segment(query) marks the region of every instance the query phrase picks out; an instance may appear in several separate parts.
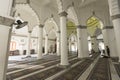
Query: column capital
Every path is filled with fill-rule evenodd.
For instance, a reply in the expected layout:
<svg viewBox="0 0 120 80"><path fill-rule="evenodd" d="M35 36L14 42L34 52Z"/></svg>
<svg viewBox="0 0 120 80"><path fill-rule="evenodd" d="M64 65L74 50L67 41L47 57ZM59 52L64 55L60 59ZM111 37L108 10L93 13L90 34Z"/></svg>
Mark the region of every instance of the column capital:
<svg viewBox="0 0 120 80"><path fill-rule="evenodd" d="M6 17L0 16L0 25L4 25L7 26L12 27L12 26L15 21L14 19Z"/></svg>
<svg viewBox="0 0 120 80"><path fill-rule="evenodd" d="M87 27L88 26L78 25L77 28L80 29L86 29Z"/></svg>
<svg viewBox="0 0 120 80"><path fill-rule="evenodd" d="M98 36L91 36L91 38L96 38Z"/></svg>
<svg viewBox="0 0 120 80"><path fill-rule="evenodd" d="M45 35L48 36L48 34Z"/></svg>
<svg viewBox="0 0 120 80"><path fill-rule="evenodd" d="M60 33L60 31L57 31L57 33Z"/></svg>
<svg viewBox="0 0 120 80"><path fill-rule="evenodd" d="M113 20L120 18L120 14L115 14L117 15L112 15L111 18Z"/></svg>
<svg viewBox="0 0 120 80"><path fill-rule="evenodd" d="M43 28L44 26L45 25L41 24L40 23L39 28Z"/></svg>
<svg viewBox="0 0 120 80"><path fill-rule="evenodd" d="M105 26L104 25L103 30L108 29L113 29L113 26Z"/></svg>
<svg viewBox="0 0 120 80"><path fill-rule="evenodd" d="M68 14L68 13L64 11L58 14L61 16L65 16L65 18Z"/></svg>
<svg viewBox="0 0 120 80"><path fill-rule="evenodd" d="M28 30L28 33L32 33L31 29L29 32Z"/></svg>

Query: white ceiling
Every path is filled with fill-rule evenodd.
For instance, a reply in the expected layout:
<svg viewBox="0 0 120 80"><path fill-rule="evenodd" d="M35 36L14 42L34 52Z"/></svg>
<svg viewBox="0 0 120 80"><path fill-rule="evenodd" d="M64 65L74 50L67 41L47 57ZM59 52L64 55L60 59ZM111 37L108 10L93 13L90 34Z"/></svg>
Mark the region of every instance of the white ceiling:
<svg viewBox="0 0 120 80"><path fill-rule="evenodd" d="M55 26L59 27L60 26L59 19L60 21L59 16L59 12L63 11L65 10L68 14L68 19L74 20L72 21L77 25L86 25L86 22L88 18L92 16L92 12L95 11L95 15L101 20L105 27L106 26L112 25L110 19L109 13L109 9L107 0L29 0L29 7L24 7L26 6L20 7L16 7L18 8L18 12L21 13L23 19L27 20L30 24L29 25L33 27L40 24L44 24L46 27L44 28L48 29L48 30L47 34L52 28L52 26ZM24 4L28 3L28 0L16 0L16 4L24 3ZM53 15L53 19L56 21L53 21L57 24L55 25L55 24L49 22L45 22L49 20L46 20L52 17L50 16ZM56 30L60 29L58 28L58 29L54 29ZM45 28L48 27L50 28ZM51 28L50 26L51 24ZM33 14L35 15L32 15Z"/></svg>

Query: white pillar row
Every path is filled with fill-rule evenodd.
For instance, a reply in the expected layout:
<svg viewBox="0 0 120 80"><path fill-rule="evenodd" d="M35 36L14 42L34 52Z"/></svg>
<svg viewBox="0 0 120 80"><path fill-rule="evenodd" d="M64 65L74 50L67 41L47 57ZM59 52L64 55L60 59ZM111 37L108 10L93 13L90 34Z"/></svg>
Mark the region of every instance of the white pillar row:
<svg viewBox="0 0 120 80"><path fill-rule="evenodd" d="M99 49L97 38L96 36L91 36L92 48L95 52L98 52L98 47Z"/></svg>
<svg viewBox="0 0 120 80"><path fill-rule="evenodd" d="M27 48L27 52L26 57L31 57L30 51L31 45L31 35L32 31L30 30L28 31L28 35Z"/></svg>
<svg viewBox="0 0 120 80"><path fill-rule="evenodd" d="M77 28L77 41L78 45L77 43L78 48L77 53L78 51L78 58L83 58L83 52L82 45L82 41L81 34L82 36L81 31L81 25L78 25Z"/></svg>
<svg viewBox="0 0 120 80"><path fill-rule="evenodd" d="M120 34L120 1L118 0L108 0L110 12L110 14L113 24L114 27L116 40L117 50L119 58L119 63L120 61L120 36L119 38Z"/></svg>
<svg viewBox="0 0 120 80"><path fill-rule="evenodd" d="M116 44L116 42L114 30L113 26L106 26L103 28L103 32L105 32L106 32L107 38L105 38L106 39L108 39L104 41L106 47L107 45L110 49L110 56L113 57L117 57L118 56L117 51L116 47L117 49ZM103 38L104 39L104 37L105 33L104 33ZM106 41L108 42L105 42ZM107 44L106 45L106 43L107 43Z"/></svg>
<svg viewBox="0 0 120 80"><path fill-rule="evenodd" d="M6 80L7 66L8 62L9 50L10 43L11 33L12 27L11 27L14 22L14 19L10 17L10 15L12 4L12 0L0 0L0 39L1 37L0 42L0 80Z"/></svg>
<svg viewBox="0 0 120 80"><path fill-rule="evenodd" d="M46 34L45 37L45 54L48 54L48 34Z"/></svg>
<svg viewBox="0 0 120 80"><path fill-rule="evenodd" d="M39 27L39 32L38 36L39 34L38 39L38 54L37 52L38 56L37 58L40 59L42 58L42 55L43 51L42 53L43 41L43 29L44 25L40 24Z"/></svg>
<svg viewBox="0 0 120 80"><path fill-rule="evenodd" d="M60 53L60 31L57 31L57 54L59 57Z"/></svg>
<svg viewBox="0 0 120 80"><path fill-rule="evenodd" d="M64 11L59 14L60 16L60 24L61 38L61 60L60 65L65 66L69 65L68 58L68 51L67 40L67 36L66 23L66 18L68 14Z"/></svg>

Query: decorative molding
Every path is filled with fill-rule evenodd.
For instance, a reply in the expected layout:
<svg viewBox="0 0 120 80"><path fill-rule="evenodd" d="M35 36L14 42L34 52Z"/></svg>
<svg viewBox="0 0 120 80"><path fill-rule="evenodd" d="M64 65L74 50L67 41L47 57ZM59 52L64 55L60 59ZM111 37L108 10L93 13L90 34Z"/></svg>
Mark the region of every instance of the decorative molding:
<svg viewBox="0 0 120 80"><path fill-rule="evenodd" d="M103 27L103 31L105 29L113 29L113 26L107 26Z"/></svg>
<svg viewBox="0 0 120 80"><path fill-rule="evenodd" d="M87 29L87 26L79 25L76 27L82 29Z"/></svg>
<svg viewBox="0 0 120 80"><path fill-rule="evenodd" d="M68 13L64 11L58 14L61 16L65 16L65 18L68 14Z"/></svg>
<svg viewBox="0 0 120 80"><path fill-rule="evenodd" d="M14 19L6 17L0 16L0 25L4 25L7 26L12 27L12 26L15 21Z"/></svg>
<svg viewBox="0 0 120 80"><path fill-rule="evenodd" d="M113 20L120 18L120 14L115 14L117 15L112 15L111 18Z"/></svg>
<svg viewBox="0 0 120 80"><path fill-rule="evenodd" d="M43 28L44 26L45 25L41 24L40 23L39 28Z"/></svg>

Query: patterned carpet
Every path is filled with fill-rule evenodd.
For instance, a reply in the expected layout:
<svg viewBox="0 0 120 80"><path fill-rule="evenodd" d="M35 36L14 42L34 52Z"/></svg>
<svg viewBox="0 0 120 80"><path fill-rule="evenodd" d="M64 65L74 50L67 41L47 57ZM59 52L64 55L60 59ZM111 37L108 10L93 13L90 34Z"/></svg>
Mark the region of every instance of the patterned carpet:
<svg viewBox="0 0 120 80"><path fill-rule="evenodd" d="M111 80L110 68L108 67L110 66L109 63L108 58L100 58L97 63L94 67L87 79L88 80Z"/></svg>
<svg viewBox="0 0 120 80"><path fill-rule="evenodd" d="M63 68L55 66L55 67L52 68L41 72L39 73L26 78L20 80L43 80L61 71L65 69L66 68ZM77 62L81 60L80 59L76 59L71 61L70 62L71 66L72 65Z"/></svg>
<svg viewBox="0 0 120 80"><path fill-rule="evenodd" d="M114 64L116 70L120 78L120 63L118 64Z"/></svg>
<svg viewBox="0 0 120 80"><path fill-rule="evenodd" d="M77 80L82 74L90 65L93 61L99 54L95 54L90 58L84 58L85 60L76 66L72 68L66 72L53 79L54 80Z"/></svg>
<svg viewBox="0 0 120 80"><path fill-rule="evenodd" d="M76 66L72 68L63 74L59 76L52 80L76 80L86 69L87 68L88 68L92 61L88 59L84 60L83 62Z"/></svg>
<svg viewBox="0 0 120 80"><path fill-rule="evenodd" d="M52 60L48 59L46 60L44 60L40 61L40 60L30 64L31 65L36 65L45 66L43 68L39 67L35 67L33 68L27 69L17 72L7 75L7 80L12 80L18 77L22 77L20 76L26 75L33 72L40 70L43 70L41 69L46 68L59 63L60 61L61 60L54 61L55 59L50 59ZM77 55L69 55L69 59L75 58ZM13 68L13 72L14 70L18 70L19 69ZM50 62L48 60L52 61L54 62L47 63L46 62ZM42 65L39 64L43 64L41 63L46 63L46 64ZM10 70L9 68L8 71L12 71L12 69ZM29 65L28 62L27 64Z"/></svg>

